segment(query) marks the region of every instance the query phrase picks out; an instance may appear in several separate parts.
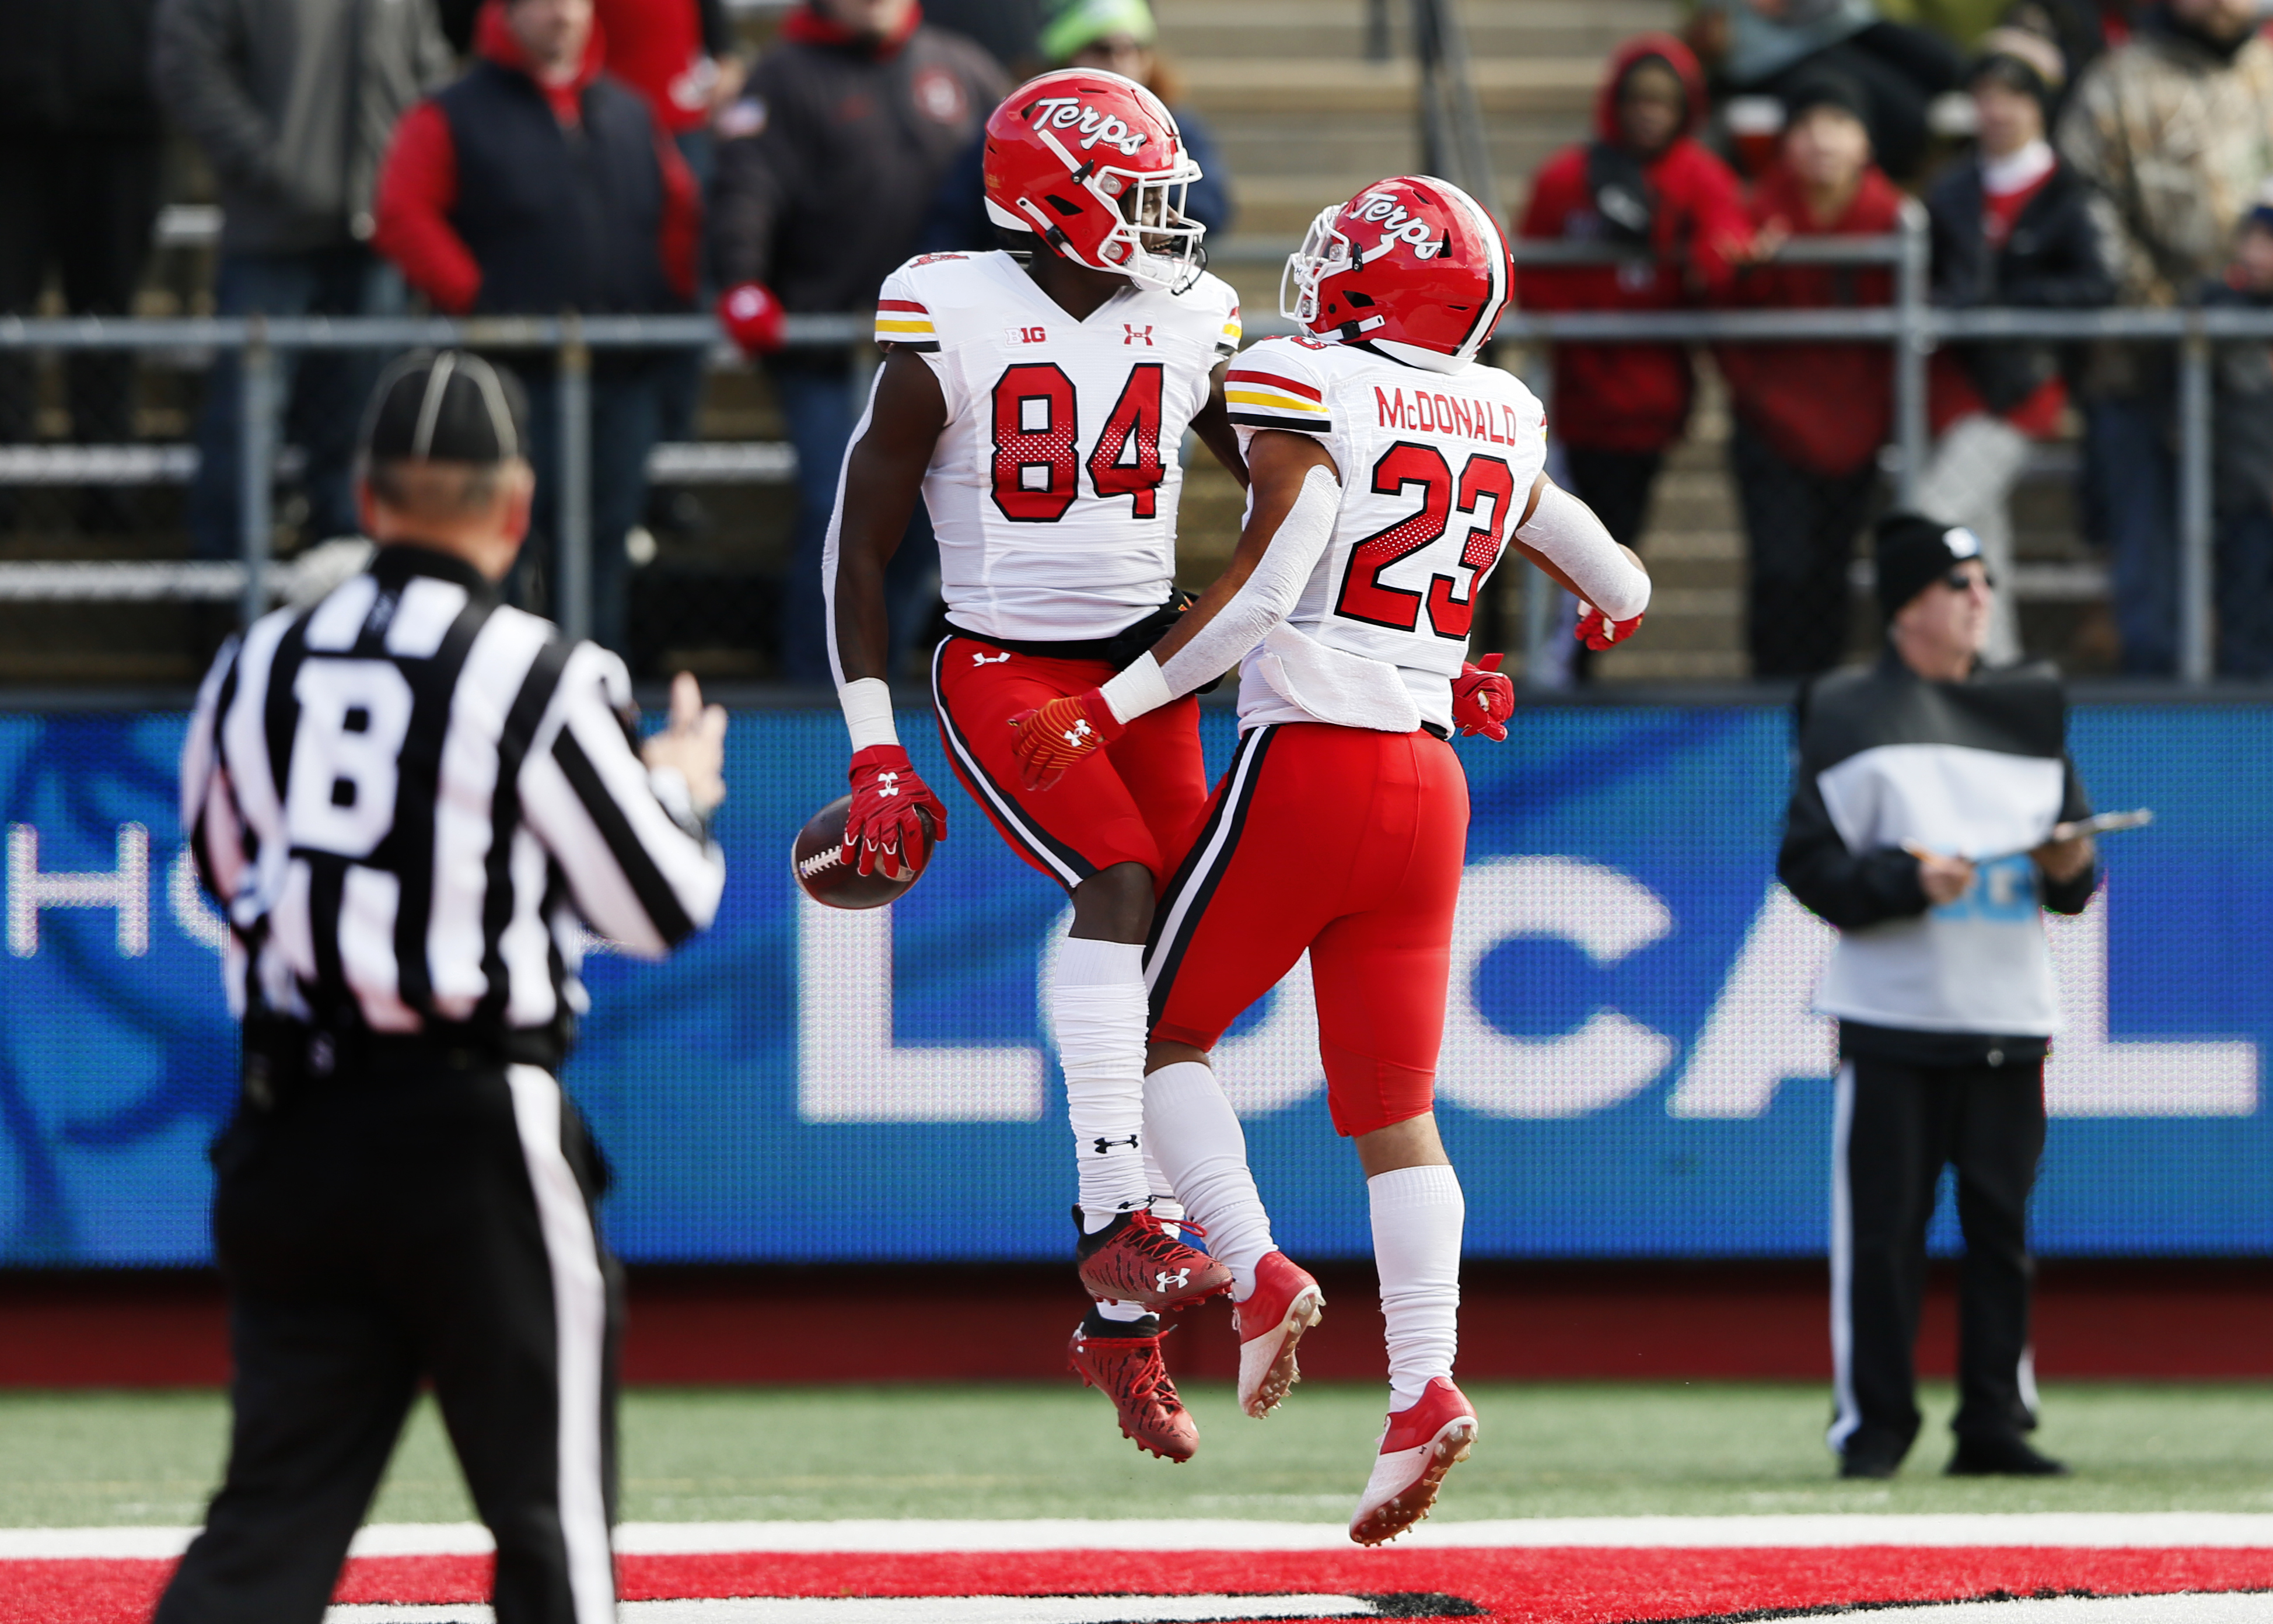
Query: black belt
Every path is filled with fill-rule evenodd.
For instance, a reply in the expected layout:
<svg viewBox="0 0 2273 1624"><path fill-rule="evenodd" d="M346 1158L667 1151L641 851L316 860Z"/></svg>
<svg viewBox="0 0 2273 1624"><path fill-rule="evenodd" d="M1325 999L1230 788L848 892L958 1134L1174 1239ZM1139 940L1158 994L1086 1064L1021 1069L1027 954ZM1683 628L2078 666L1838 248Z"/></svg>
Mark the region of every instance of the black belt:
<svg viewBox="0 0 2273 1624"><path fill-rule="evenodd" d="M1452 730L1448 727L1424 721L1422 725L1422 730L1440 740L1449 742L1452 737Z"/></svg>
<svg viewBox="0 0 2273 1624"><path fill-rule="evenodd" d="M996 648L1038 658L1105 662L1122 670L1152 647L1175 623L1188 601L1180 594L1177 599L1159 606L1121 631L1104 638L1057 641L1001 638L968 630L948 621L951 634Z"/></svg>
<svg viewBox="0 0 2273 1624"><path fill-rule="evenodd" d="M245 1101L258 1110L268 1111L310 1087L409 1071L470 1071L523 1063L557 1070L574 1039L574 1022L566 1017L541 1028L506 1029L432 1022L420 1033L380 1033L360 1028L341 1029L257 1015L244 1022L243 1087Z"/></svg>

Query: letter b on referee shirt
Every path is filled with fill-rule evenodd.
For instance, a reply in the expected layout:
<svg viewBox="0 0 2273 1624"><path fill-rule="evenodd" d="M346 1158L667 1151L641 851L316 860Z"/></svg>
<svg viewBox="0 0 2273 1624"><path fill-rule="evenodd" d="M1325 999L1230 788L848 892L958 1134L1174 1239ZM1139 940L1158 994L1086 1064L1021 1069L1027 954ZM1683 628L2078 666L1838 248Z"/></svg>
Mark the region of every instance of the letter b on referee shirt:
<svg viewBox="0 0 2273 1624"><path fill-rule="evenodd" d="M412 718L412 690L400 670L388 661L311 659L296 674L292 691L301 711L294 740L285 814L291 844L353 858L367 857L394 825L401 752Z"/></svg>

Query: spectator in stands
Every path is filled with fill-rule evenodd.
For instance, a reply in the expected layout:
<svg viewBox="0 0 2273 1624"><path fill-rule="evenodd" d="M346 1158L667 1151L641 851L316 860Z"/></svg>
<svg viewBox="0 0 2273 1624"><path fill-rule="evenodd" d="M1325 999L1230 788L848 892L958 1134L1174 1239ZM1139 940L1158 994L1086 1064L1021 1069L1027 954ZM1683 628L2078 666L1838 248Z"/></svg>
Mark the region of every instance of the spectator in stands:
<svg viewBox="0 0 2273 1624"><path fill-rule="evenodd" d="M1634 256L1612 264L1524 267L1519 272L1519 299L1534 311L1655 311L1684 307L1726 294L1737 259L1751 251L1751 230L1731 170L1692 136L1706 109L1702 74L1688 49L1669 34L1649 33L1629 41L1614 54L1597 98L1594 140L1558 152L1537 173L1519 236L1590 244ZM1572 489L1623 545L1638 546L1664 454L1685 431L1694 380L1687 349L1674 343L1572 343L1555 347L1552 420Z"/></svg>
<svg viewBox="0 0 2273 1624"><path fill-rule="evenodd" d="M943 176L1007 91L1001 70L973 43L923 24L915 0L811 0L784 19L778 41L752 71L749 97L726 112L712 198L710 265L721 288L721 322L746 353L763 356L799 458L799 515L782 610L782 673L791 682L820 685L829 681L821 586L821 549L844 453L863 400L846 349L783 350L783 312L871 315L881 280L914 252L927 210ZM887 576L895 667L935 613L937 559L927 518L919 510Z"/></svg>
<svg viewBox="0 0 2273 1624"><path fill-rule="evenodd" d="M2123 303L2165 306L2179 303L2224 268L2238 225L2273 168L2273 45L2257 34L2254 0L2162 0L2130 42L2100 58L2078 86L2061 119L2057 141L2063 156L2103 194L2112 214L2112 251ZM2087 423L2085 472L2089 510L2112 552L2113 605L2127 674L2168 675L2176 668L2178 614L2175 463L2169 354L2154 347L2110 343L2096 346L2080 383Z"/></svg>
<svg viewBox="0 0 2273 1624"><path fill-rule="evenodd" d="M2214 410L2213 470L2217 526L2217 670L2224 676L2261 680L2273 676L2273 346L2258 341L2223 345L2217 353ZM2226 274L2202 289L2204 305L2273 311L2273 191L2267 192L2244 220Z"/></svg>
<svg viewBox="0 0 2273 1624"><path fill-rule="evenodd" d="M1866 123L1880 167L1897 179L1910 180L1923 165L1930 136L1926 113L1932 100L1957 84L1962 59L1957 47L1932 31L1884 19L1872 0L1699 0L1688 36L1721 85L1738 94L1782 97L1803 75L1814 69L1834 69L1857 84L1864 98Z"/></svg>
<svg viewBox="0 0 2273 1624"><path fill-rule="evenodd" d="M2046 114L2059 83L2062 60L2049 41L2015 28L1992 31L1967 75L1977 123L1976 152L1945 172L1927 196L1932 231L1932 298L1947 307L2079 309L2111 303L2116 288L2089 186L2058 158L2045 138ZM2014 662L2022 654L2012 587L2014 551L2008 502L2033 443L2056 435L2067 402L2060 348L2049 343L2012 342L1945 345L1932 357L1928 411L1937 443L1914 495L1915 507L1947 525L1964 527L1977 537L1986 571L2004 588L1993 596L1984 657L1994 665Z"/></svg>
<svg viewBox="0 0 2273 1624"><path fill-rule="evenodd" d="M1157 24L1146 0L1065 0L1048 19L1039 41L1047 68L1082 66L1106 69L1145 85L1171 109L1189 154L1204 174L1188 191L1183 211L1205 227L1211 236L1229 231L1234 212L1227 168L1212 133L1199 115L1182 101L1182 87L1172 66L1157 47ZM920 245L925 251L990 251L997 245L995 231L986 213L983 181L983 138L975 138L950 171L934 202Z"/></svg>
<svg viewBox="0 0 2273 1624"><path fill-rule="evenodd" d="M407 114L388 153L379 192L377 243L438 309L452 313L627 314L684 310L692 293L701 201L686 166L639 94L601 76L603 51L591 0L490 0L476 20L476 62L461 79ZM626 651L628 533L645 503L647 460L658 438L671 357L619 350L592 357L589 492L593 636L619 653ZM562 507L557 379L549 356L515 357L530 386L531 460L537 475L535 533L559 543Z"/></svg>
<svg viewBox="0 0 2273 1624"><path fill-rule="evenodd" d="M453 69L431 0L159 0L151 57L152 83L164 109L201 147L219 182L224 215L215 301L221 316L385 315L401 311L402 284L392 267L371 248L376 178L386 145L400 115ZM299 355L285 350L277 362L295 438L304 450L309 532L316 537L353 535L359 528L351 487L355 431L383 356L364 351ZM240 547L240 395L235 355L224 351L210 370L198 435L200 462L189 498L188 523L199 557L235 557Z"/></svg>
<svg viewBox="0 0 2273 1624"><path fill-rule="evenodd" d="M33 313L49 269L58 272L66 311L74 315L129 314L148 255L159 196L161 130L147 73L153 0L0 0L0 316ZM70 359L68 395L73 441L85 444L134 438L132 355L81 351ZM36 438L36 406L31 367L19 355L0 365L0 443ZM124 528L127 516L118 491L90 491L79 512L86 528Z"/></svg>
<svg viewBox="0 0 2273 1624"><path fill-rule="evenodd" d="M1823 342L1721 346L1715 355L1728 385L1734 423L1729 455L1749 542L1748 637L1753 675L1763 677L1809 677L1838 664L1849 641L1849 561L1876 493L1878 453L1891 424L1891 359L1884 344ZM1731 298L1741 306L1783 308L1886 305L1892 296L1890 272L1878 267L1779 265L1768 257L1791 239L1828 236L1880 236L1897 228L1902 196L1872 161L1862 86L1834 71L1819 69L1792 83L1778 161L1758 183L1751 210L1762 262L1738 273Z"/></svg>
<svg viewBox="0 0 2273 1624"><path fill-rule="evenodd" d="M739 98L746 74L724 0L596 0L596 22L605 49L607 75L641 94L659 127L673 139L700 191L706 192L715 168L715 116ZM706 355L700 348L677 351L663 402L662 438L673 442L692 439L704 379ZM706 523L700 505L684 492L656 492L648 506L650 527L689 533Z"/></svg>

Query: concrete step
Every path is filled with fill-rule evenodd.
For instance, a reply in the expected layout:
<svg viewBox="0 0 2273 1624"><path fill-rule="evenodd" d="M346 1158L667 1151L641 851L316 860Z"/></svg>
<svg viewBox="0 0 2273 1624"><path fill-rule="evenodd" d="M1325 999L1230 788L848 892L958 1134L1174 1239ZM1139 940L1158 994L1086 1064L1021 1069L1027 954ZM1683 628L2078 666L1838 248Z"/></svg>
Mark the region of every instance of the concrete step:
<svg viewBox="0 0 2273 1624"><path fill-rule="evenodd" d="M1362 0L1162 0L1155 8L1165 42L1179 60L1274 58L1284 56L1294 40L1307 56L1361 57L1369 45ZM1521 54L1602 57L1623 39L1647 29L1673 27L1680 9L1662 0L1604 0L1604 4L1585 4L1583 0L1472 0L1460 9L1472 54L1480 56ZM1410 55L1410 8L1394 4L1389 7L1389 43L1393 55Z"/></svg>

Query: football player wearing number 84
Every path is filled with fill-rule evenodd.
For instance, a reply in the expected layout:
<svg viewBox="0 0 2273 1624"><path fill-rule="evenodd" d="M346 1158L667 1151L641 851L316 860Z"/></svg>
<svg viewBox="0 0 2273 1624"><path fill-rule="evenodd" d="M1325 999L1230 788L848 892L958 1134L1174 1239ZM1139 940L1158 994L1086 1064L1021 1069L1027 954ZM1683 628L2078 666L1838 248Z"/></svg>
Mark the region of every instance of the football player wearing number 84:
<svg viewBox="0 0 2273 1624"><path fill-rule="evenodd" d="M1075 1367L1114 1397L1124 1431L1144 1448L1182 1461L1196 1436L1159 1359L1159 1314L1226 1289L1231 1273L1188 1242L1144 1153L1142 1083L1148 1022L1140 960L1159 888L1171 873L1207 800L1195 702L1187 696L1122 729L1080 782L1044 796L1019 776L1014 720L1113 677L1174 622L1174 541L1182 445L1189 428L1244 483L1243 467L1220 392L1220 369L1241 337L1235 295L1204 270L1199 227L1182 213L1184 188L1199 176L1165 106L1138 84L1106 71L1074 68L1032 79L996 109L986 126L983 183L1004 251L919 256L882 284L875 337L889 351L849 452L822 557L829 648L853 747L846 856L861 872L895 873L924 836L919 806L943 834L945 808L915 773L896 736L885 669L884 570L919 495L937 535L950 634L934 655L934 699L946 751L958 778L1015 852L1071 894L1073 919L1048 994L1077 1156L1077 1274L1095 1305L1073 1338Z"/></svg>
<svg viewBox="0 0 2273 1624"><path fill-rule="evenodd" d="M1429 1510L1444 1475L1474 1444L1476 1417L1452 1381L1463 1201L1433 1118L1432 1097L1469 813L1452 731L1503 738L1514 691L1496 661L1467 661L1473 604L1508 542L1589 605L1581 632L1606 645L1637 625L1649 597L1647 573L1587 508L1546 479L1544 415L1521 382L1474 359L1507 301L1512 266L1497 223L1461 191L1431 177L1393 177L1320 214L1289 267L1282 303L1309 335L1262 341L1230 368L1227 397L1253 480L1248 518L1231 566L1150 653L1094 691L1053 702L1021 730L1018 752L1032 780L1075 790L1119 736L1237 663L1242 743L1185 859L1161 900L1144 959L1153 1023L1144 1089L1148 1140L1170 1182L1239 1280L1240 1397L1251 1414L1274 1404L1295 1379L1294 1343L1317 1318L1316 1287L1277 1258L1235 1118L1208 1055L1234 1019L1309 954L1332 1117L1366 1173L1388 1347L1392 1411L1349 1532L1364 1545L1393 1538Z"/></svg>

